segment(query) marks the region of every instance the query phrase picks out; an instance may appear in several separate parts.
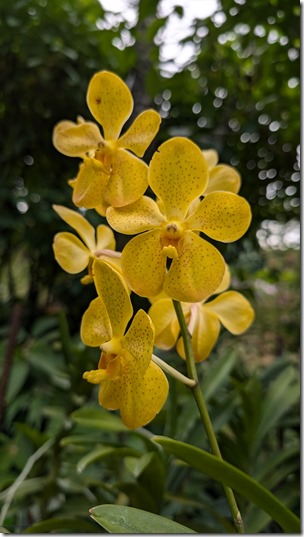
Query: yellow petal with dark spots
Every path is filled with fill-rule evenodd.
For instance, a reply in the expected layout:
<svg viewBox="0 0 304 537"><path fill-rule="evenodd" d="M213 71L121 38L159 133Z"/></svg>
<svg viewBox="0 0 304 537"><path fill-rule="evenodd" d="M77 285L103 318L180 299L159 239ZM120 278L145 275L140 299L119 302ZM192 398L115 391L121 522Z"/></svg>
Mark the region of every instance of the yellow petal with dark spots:
<svg viewBox="0 0 304 537"><path fill-rule="evenodd" d="M77 232L91 252L95 249L95 230L93 226L78 212L70 209L66 207L59 205L53 205L53 208L60 217Z"/></svg>
<svg viewBox="0 0 304 537"><path fill-rule="evenodd" d="M120 149L112 152L106 157L105 164L111 171L109 181L104 193L104 200L108 206L118 207L122 207L132 203L139 199L144 193L148 186L148 166L141 160L127 151Z"/></svg>
<svg viewBox="0 0 304 537"><path fill-rule="evenodd" d="M241 177L235 168L224 164L216 166L210 170L209 175L209 180L206 188L204 192L204 196L212 192L219 191L227 191L232 192L236 194L239 192L241 185Z"/></svg>
<svg viewBox="0 0 304 537"><path fill-rule="evenodd" d="M107 140L117 140L123 126L132 113L133 107L133 99L130 91L128 87L118 76L113 73L105 71L101 71L93 76L89 84L87 95L87 104L94 118L99 122L103 129L104 137Z"/></svg>
<svg viewBox="0 0 304 537"><path fill-rule="evenodd" d="M186 219L188 228L201 231L213 239L226 243L238 240L247 230L251 221L251 210L247 201L242 197L230 192L219 191L209 194L204 198L195 212Z"/></svg>
<svg viewBox="0 0 304 537"><path fill-rule="evenodd" d="M211 301L204 304L205 308L217 316L225 328L235 335L239 335L249 328L253 321L254 317L254 310L249 302L241 293L234 291L228 291L223 293Z"/></svg>
<svg viewBox="0 0 304 537"><path fill-rule="evenodd" d="M73 234L68 232L60 232L54 236L53 249L55 258L59 265L67 272L71 274L76 274L83 271L88 265L90 257L90 252L86 246Z"/></svg>
<svg viewBox="0 0 304 537"><path fill-rule="evenodd" d="M140 296L148 297L157 295L161 292L166 272L166 259L162 254L161 235L161 231L157 229L156 230L148 231L131 239L124 248L122 255L122 269L127 283L132 290Z"/></svg>
<svg viewBox="0 0 304 537"><path fill-rule="evenodd" d="M149 170L149 184L156 195L160 198L164 205L166 214L168 219L174 219L183 220L192 201L203 193L207 183L208 177L208 169L207 164L199 147L188 139L180 137L176 137L169 140L161 145L155 153L150 163Z"/></svg>
<svg viewBox="0 0 304 537"><path fill-rule="evenodd" d="M222 281L225 269L225 264L222 256L216 248L196 234L191 231L186 231L179 244L179 257L173 260L164 283L164 289L168 296L176 300L187 302L199 302L205 299L213 293Z"/></svg>
<svg viewBox="0 0 304 537"><path fill-rule="evenodd" d="M86 345L94 347L99 346L111 340L113 334L110 319L106 309L106 307L102 300L98 297L92 301L82 317L80 332L81 339Z"/></svg>
<svg viewBox="0 0 304 537"><path fill-rule="evenodd" d="M104 166L98 161L92 158L84 159L84 163L80 167L79 171L73 191L73 202L77 207L93 208L97 207L104 203L104 195L110 176L104 173Z"/></svg>
<svg viewBox="0 0 304 537"><path fill-rule="evenodd" d="M122 337L125 331L127 325L133 313L133 310L128 291L124 282L119 272L108 264L100 260L95 260L93 264L93 276L97 292L104 304L109 317L113 333L113 337L118 338Z"/></svg>
<svg viewBox="0 0 304 537"><path fill-rule="evenodd" d="M145 110L136 118L131 126L123 136L118 140L118 146L121 148L130 150L141 158L150 144L158 132L161 121L160 115L155 110Z"/></svg>
<svg viewBox="0 0 304 537"><path fill-rule="evenodd" d="M107 221L113 229L121 233L127 234L137 234L160 226L165 220L164 216L160 212L157 205L154 200L146 196L143 196L137 201L125 207L117 208L109 207L106 213Z"/></svg>
<svg viewBox="0 0 304 537"><path fill-rule="evenodd" d="M150 318L145 311L141 309L136 314L128 331L121 341L122 347L126 349L132 356L135 361L138 368L144 374L151 360L153 350L154 336L154 327Z"/></svg>
<svg viewBox="0 0 304 537"><path fill-rule="evenodd" d="M108 409L120 409L121 419L126 426L131 429L135 429L143 426L150 422L162 408L166 401L168 394L168 382L166 377L162 370L155 364L151 361L144 375L142 375L131 355L122 357L123 364L120 378L115 381L106 381L102 382L99 393L99 401L102 406Z"/></svg>
<svg viewBox="0 0 304 537"><path fill-rule="evenodd" d="M79 124L67 121L63 121L56 125L53 132L53 144L58 151L67 156L85 158L89 152L98 150L98 144L103 140L99 130L98 126L90 122L86 122Z"/></svg>

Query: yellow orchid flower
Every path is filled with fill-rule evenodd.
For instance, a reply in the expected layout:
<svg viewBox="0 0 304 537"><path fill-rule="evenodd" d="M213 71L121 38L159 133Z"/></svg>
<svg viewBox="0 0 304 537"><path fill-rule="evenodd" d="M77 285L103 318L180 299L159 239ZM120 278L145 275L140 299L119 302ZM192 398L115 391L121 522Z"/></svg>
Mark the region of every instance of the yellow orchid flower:
<svg viewBox="0 0 304 537"><path fill-rule="evenodd" d="M154 110L147 110L141 113L126 132L120 137L121 129L132 113L133 107L133 99L130 91L126 84L115 74L107 71L101 71L93 76L89 84L87 95L87 104L94 118L103 127L103 137L97 125L91 122L85 122L82 118L78 118L78 123L63 121L55 126L53 134L53 143L57 150L65 155L73 157L79 157L83 159L73 190L73 201L76 206L88 208L98 208L98 212L104 215L108 206L120 207L132 203L140 198L144 193L148 185L147 174L147 165L137 157L142 157L153 139L158 132L161 120L160 115Z"/></svg>
<svg viewBox="0 0 304 537"><path fill-rule="evenodd" d="M145 196L127 207L107 209L106 217L112 228L124 234L141 234L129 240L122 253L122 269L129 287L140 296L152 297L159 294L163 288L168 296L179 301L192 302L200 302L212 294L223 279L225 264L221 255L217 249L196 233L203 232L211 238L223 242L231 242L237 240L246 232L251 220L251 213L249 205L245 199L231 192L218 191L206 195L193 213L188 214L189 205L205 191L208 178L208 168L204 157L198 146L186 138L176 137L162 144L152 158L149 168L149 185L162 203L163 213L155 201ZM167 272L167 259L173 260Z"/></svg>
<svg viewBox="0 0 304 537"><path fill-rule="evenodd" d="M203 194L205 196L211 192L220 191L220 190L225 191L232 192L236 194L239 192L241 185L241 177L235 168L226 164L218 164L219 157L217 151L213 149L203 150L202 152L204 156L208 166L209 174L209 179L206 187Z"/></svg>
<svg viewBox="0 0 304 537"><path fill-rule="evenodd" d="M230 284L230 274L227 265L223 281L215 293L219 295L209 302L191 303L182 303L182 307L189 331L192 337L192 344L194 357L197 362L203 361L208 357L216 343L219 335L221 323L232 335L239 335L248 329L253 321L254 317L254 311L249 302L241 293L234 291L226 291ZM185 359L183 340L179 337L180 331L179 325L171 299L167 298L161 298L153 302L149 314L155 326L155 346L163 350L167 350L175 346L179 355Z"/></svg>
<svg viewBox="0 0 304 537"><path fill-rule="evenodd" d="M125 334L126 327L133 314L133 310L128 291L123 280L118 272L102 261L96 260L93 265L93 271L98 297L92 301L83 316L81 326L81 339L88 346L100 346L102 351L97 370L87 371L82 377L93 384L100 384L99 397L99 404L112 411L119 409L123 423L129 428L134 429L145 425L151 421L164 405L168 394L168 381L160 367L151 361L153 351L154 335L154 327L148 315L142 309L137 312L129 328Z"/></svg>
<svg viewBox="0 0 304 537"><path fill-rule="evenodd" d="M85 284L93 282L92 271L92 264L95 258L99 258L105 261L121 272L121 254L115 251L115 239L113 231L106 225L101 224L97 227L96 232L93 226L79 213L66 207L58 205L53 205L53 208L60 217L78 233L82 240L72 233L68 232L60 232L56 234L54 238L53 247L55 258L61 267L68 273L75 274L82 272L88 266L88 275L82 278L81 282Z"/></svg>

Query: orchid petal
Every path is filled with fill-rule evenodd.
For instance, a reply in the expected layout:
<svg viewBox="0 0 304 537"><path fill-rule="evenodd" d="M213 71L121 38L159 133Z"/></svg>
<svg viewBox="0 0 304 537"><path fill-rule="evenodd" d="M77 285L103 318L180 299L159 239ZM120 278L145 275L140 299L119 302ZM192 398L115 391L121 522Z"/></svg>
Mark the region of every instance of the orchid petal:
<svg viewBox="0 0 304 537"><path fill-rule="evenodd" d="M158 132L161 121L160 115L155 110L147 110L143 112L136 118L131 126L123 136L118 140L118 147L130 150L141 158L150 144Z"/></svg>
<svg viewBox="0 0 304 537"><path fill-rule="evenodd" d="M86 345L94 347L99 346L111 340L113 333L109 316L105 305L101 299L98 297L92 301L83 315L81 323L80 334L82 340Z"/></svg>
<svg viewBox="0 0 304 537"><path fill-rule="evenodd" d="M147 297L157 295L162 289L166 271L166 257L162 254L161 237L161 231L157 229L156 230L148 231L130 240L126 245L122 253L122 267L125 278L130 288L138 295Z"/></svg>
<svg viewBox="0 0 304 537"><path fill-rule="evenodd" d="M223 292L225 291L229 288L231 281L231 276L229 267L226 263L225 265L225 270L223 278L219 286L214 292L214 294L218 294Z"/></svg>
<svg viewBox="0 0 304 537"><path fill-rule="evenodd" d="M152 158L149 168L149 184L158 197L162 200L165 208L167 218L183 220L192 201L202 194L206 186L208 178L208 170L206 162L200 149L192 142L185 138L178 137L173 138L162 144Z"/></svg>
<svg viewBox="0 0 304 537"><path fill-rule="evenodd" d="M202 152L205 159L207 163L208 167L209 171L210 170L216 166L218 162L219 158L218 152L214 149L209 149L207 150L203 150Z"/></svg>
<svg viewBox="0 0 304 537"><path fill-rule="evenodd" d="M98 251L106 249L113 250L115 250L116 243L114 234L112 230L109 226L101 224L97 227L96 233L97 237L96 246L96 250Z"/></svg>
<svg viewBox="0 0 304 537"><path fill-rule="evenodd" d="M165 292L173 299L186 302L199 302L205 299L213 293L222 281L225 268L224 260L218 250L212 245L191 231L186 231L183 238L179 241L179 257L173 260L165 280L164 287Z"/></svg>
<svg viewBox="0 0 304 537"><path fill-rule="evenodd" d="M216 315L210 311L206 310L203 305L199 305L196 315L192 337L192 346L194 357L196 362L200 362L206 359L210 354L217 341L220 330L220 324ZM181 337L176 346L177 351L182 358L185 358L184 345Z"/></svg>
<svg viewBox="0 0 304 537"><path fill-rule="evenodd" d="M205 308L217 315L224 327L230 332L235 335L239 335L249 328L254 318L254 311L248 300L241 294L235 291L228 291L223 293L208 303L204 304Z"/></svg>
<svg viewBox="0 0 304 537"><path fill-rule="evenodd" d="M53 144L58 151L67 156L85 158L90 151L96 151L100 142L103 141L98 126L93 123L89 122L78 124L67 121L63 121L56 125L53 132Z"/></svg>
<svg viewBox="0 0 304 537"><path fill-rule="evenodd" d="M122 127L130 116L133 109L133 99L130 91L128 87L118 76L113 73L105 71L101 71L93 76L89 84L87 95L87 104L93 116L102 126L105 140L117 140L121 131Z"/></svg>
<svg viewBox="0 0 304 537"><path fill-rule="evenodd" d="M188 228L201 231L213 239L223 242L233 242L240 238L247 230L251 221L251 211L248 202L242 197L230 192L217 191L207 195L202 201L196 211L186 219Z"/></svg>
<svg viewBox="0 0 304 537"><path fill-rule="evenodd" d="M120 149L109 154L106 158L106 163L111 170L110 178L104 194L105 201L109 206L120 207L133 203L143 195L148 186L148 168L146 164L134 155L124 150Z"/></svg>
<svg viewBox="0 0 304 537"><path fill-rule="evenodd" d="M209 180L206 188L204 192L204 196L212 192L219 191L227 191L232 192L236 194L239 192L241 185L241 177L235 168L227 165L222 164L216 166L210 170L209 175Z"/></svg>
<svg viewBox="0 0 304 537"><path fill-rule="evenodd" d="M73 234L68 232L61 232L56 234L54 238L53 247L55 258L59 265L67 272L71 274L76 274L82 272L88 265L90 257L90 252L86 246Z"/></svg>
<svg viewBox="0 0 304 537"><path fill-rule="evenodd" d="M153 351L154 335L154 327L150 318L143 310L139 310L134 317L131 325L121 342L123 348L127 350L132 356L136 363L136 366L143 376L149 365Z"/></svg>
<svg viewBox="0 0 304 537"><path fill-rule="evenodd" d="M104 202L103 201L105 190L109 180L109 175L104 172L104 166L97 160L92 158L84 159L84 163L80 166L80 170L78 174L73 192L73 202L77 207L93 208L97 207Z"/></svg>
<svg viewBox="0 0 304 537"><path fill-rule="evenodd" d="M111 227L120 233L129 234L135 234L150 230L160 226L165 220L164 216L160 212L157 205L154 200L146 196L143 196L137 201L125 207L117 208L109 207L106 214L107 219Z"/></svg>
<svg viewBox="0 0 304 537"><path fill-rule="evenodd" d="M176 343L180 330L179 325L175 323L176 315L171 299L165 298L167 299L161 299L153 303L149 310L149 314L155 327L155 346L161 349L166 350L171 349Z"/></svg>
<svg viewBox="0 0 304 537"><path fill-rule="evenodd" d="M97 293L102 300L106 308L111 324L113 334L113 338L119 338L123 336L128 322L132 316L133 310L128 291L124 282L118 271L110 266L106 263L100 260L95 260L93 267L93 275Z"/></svg>
<svg viewBox="0 0 304 537"><path fill-rule="evenodd" d="M92 253L95 246L95 230L93 226L78 212L70 209L66 207L59 205L53 205L53 208L60 217L63 220L75 230L79 235L87 246Z"/></svg>
<svg viewBox="0 0 304 537"><path fill-rule="evenodd" d="M121 417L122 421L128 428L133 429L144 426L151 421L164 405L168 395L168 381L162 370L151 361L143 377L131 358L124 358L125 363L120 378L115 381L103 381L100 388L99 395L99 402L104 408L111 409L120 409Z"/></svg>

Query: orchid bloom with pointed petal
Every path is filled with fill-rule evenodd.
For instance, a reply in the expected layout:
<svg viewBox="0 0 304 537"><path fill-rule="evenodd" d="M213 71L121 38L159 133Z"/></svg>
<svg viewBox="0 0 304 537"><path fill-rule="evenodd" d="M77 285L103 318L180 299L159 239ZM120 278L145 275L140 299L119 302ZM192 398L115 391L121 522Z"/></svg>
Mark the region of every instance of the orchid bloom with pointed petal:
<svg viewBox="0 0 304 537"><path fill-rule="evenodd" d="M254 311L249 302L241 293L232 290L227 291L230 284L230 274L227 265L225 275L220 286L216 291L217 297L207 302L193 303L182 303L182 307L189 331L192 337L192 346L195 360L198 362L205 360L210 354L217 341L220 331L221 323L232 335L239 335L246 331L252 323L254 318ZM185 355L183 341L180 336L180 328L171 299L162 297L158 300L154 300L150 309L149 314L155 326L155 346L164 350L168 350L176 345L177 352L184 359Z"/></svg>
<svg viewBox="0 0 304 537"><path fill-rule="evenodd" d="M246 232L251 220L251 211L248 202L243 198L231 192L217 191L206 195L193 212L188 214L190 204L204 192L208 179L208 169L205 158L197 145L185 138L177 137L162 144L152 158L149 168L149 185L161 202L162 212L154 200L145 196L127 207L107 209L106 217L111 227L118 232L126 234L141 234L129 240L122 253L122 270L129 287L140 296L152 297L164 290L171 299L188 302L199 302L212 295L223 279L225 264L222 256L217 249L197 233L202 232L211 238L223 242L231 242L237 240ZM172 263L167 271L167 259Z"/></svg>
<svg viewBox="0 0 304 537"><path fill-rule="evenodd" d="M142 112L124 134L120 136L122 128L132 113L134 103L130 90L124 82L115 74L107 71L101 71L93 76L89 84L87 95L87 104L95 120L102 126L103 132L102 136L97 125L91 122L86 122L79 118L77 124L70 121L63 121L55 126L53 136L53 143L57 150L65 155L73 157L79 157L83 159L73 190L73 201L76 206L88 208L97 208L100 214L105 215L106 208L110 206L121 207L132 203L140 198L144 193L148 185L147 174L147 165L140 159L158 132L161 120L160 115L152 109Z"/></svg>
<svg viewBox="0 0 304 537"><path fill-rule="evenodd" d="M168 381L160 367L151 361L154 341L154 328L150 318L142 309L138 311L126 333L126 327L133 314L133 310L128 291L120 274L102 261L96 260L93 265L94 280L99 297L92 301L83 316L81 326L81 339L87 346L100 346L102 351L97 370L86 371L83 376L86 380L94 384L100 384L99 397L99 404L109 410L120 410L122 421L129 428L134 429L145 425L151 421L164 405L168 394Z"/></svg>
<svg viewBox="0 0 304 537"><path fill-rule="evenodd" d="M82 272L88 266L88 274L81 279L82 283L87 284L93 282L92 271L92 266L94 259L99 258L103 260L121 272L120 260L121 254L115 251L115 239L113 231L107 226L102 224L97 227L96 232L93 226L79 213L66 207L58 205L53 205L53 208L60 217L78 233L82 240L72 233L68 232L60 232L56 234L54 238L53 247L55 258L61 267L68 273L75 274Z"/></svg>

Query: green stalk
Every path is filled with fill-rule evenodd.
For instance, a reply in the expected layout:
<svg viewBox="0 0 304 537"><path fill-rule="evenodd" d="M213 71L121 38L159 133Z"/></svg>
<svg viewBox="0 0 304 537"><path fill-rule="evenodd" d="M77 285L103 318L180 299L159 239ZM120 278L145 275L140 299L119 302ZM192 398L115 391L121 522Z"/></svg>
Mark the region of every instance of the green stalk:
<svg viewBox="0 0 304 537"><path fill-rule="evenodd" d="M185 352L188 377L196 381L196 384L191 388L207 435L214 455L223 460L213 427L199 383L195 362L192 350L192 345L189 331L188 330L180 302L173 300L173 303L179 323L183 340ZM230 487L223 485L224 490L226 497L237 533L245 533L242 517L238 508L233 491Z"/></svg>

